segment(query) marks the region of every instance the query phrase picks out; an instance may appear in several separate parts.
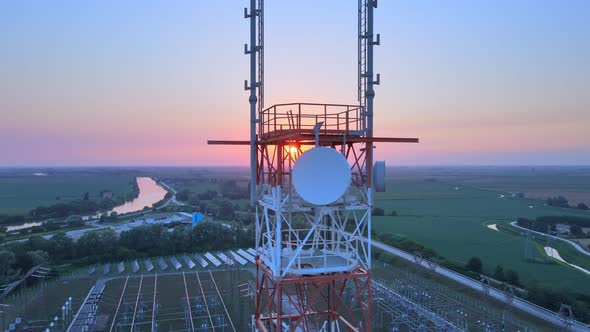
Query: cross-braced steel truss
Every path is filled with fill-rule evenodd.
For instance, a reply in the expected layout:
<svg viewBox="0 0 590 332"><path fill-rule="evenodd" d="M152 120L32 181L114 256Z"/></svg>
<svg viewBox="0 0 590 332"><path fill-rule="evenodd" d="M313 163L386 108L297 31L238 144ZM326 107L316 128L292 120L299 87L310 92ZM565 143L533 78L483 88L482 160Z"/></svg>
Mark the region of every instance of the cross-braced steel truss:
<svg viewBox="0 0 590 332"><path fill-rule="evenodd" d="M370 315L371 289L370 273L366 270L358 268L348 272L311 276L291 276L284 278L276 278L270 269L264 265L263 261L259 260L257 266L257 281L256 312L255 323L257 328L262 331L371 331Z"/></svg>

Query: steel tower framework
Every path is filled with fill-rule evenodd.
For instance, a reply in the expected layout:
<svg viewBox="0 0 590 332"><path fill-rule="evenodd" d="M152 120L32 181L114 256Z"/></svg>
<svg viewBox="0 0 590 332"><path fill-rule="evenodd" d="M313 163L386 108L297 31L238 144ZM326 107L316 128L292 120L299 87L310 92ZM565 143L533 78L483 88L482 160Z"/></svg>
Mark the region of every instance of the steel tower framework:
<svg viewBox="0 0 590 332"><path fill-rule="evenodd" d="M250 56L250 80L245 82L245 89L250 92L250 141L226 141L210 140L208 144L250 145L250 204L256 211L257 288L256 295L255 328L261 331L371 331L371 212L373 204L372 174L373 156L373 142L419 142L414 138L373 137L373 111L374 85L379 84L379 75L373 74L373 47L381 42L379 36L373 34L373 13L377 5L377 0L358 0L358 103L350 105L299 102L274 105L265 109L264 102L264 0L250 0L250 9L244 9L244 16L250 21L250 45L245 45L245 53ZM301 198L292 185L292 170L298 157L312 145L334 148L345 156L351 168L352 182L346 193L334 203L321 206L312 205Z"/></svg>

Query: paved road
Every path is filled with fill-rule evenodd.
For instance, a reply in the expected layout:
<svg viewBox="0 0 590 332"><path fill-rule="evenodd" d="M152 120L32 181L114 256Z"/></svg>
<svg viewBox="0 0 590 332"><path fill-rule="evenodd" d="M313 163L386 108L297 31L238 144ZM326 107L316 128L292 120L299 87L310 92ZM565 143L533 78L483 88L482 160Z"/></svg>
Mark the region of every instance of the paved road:
<svg viewBox="0 0 590 332"><path fill-rule="evenodd" d="M519 226L516 221L514 221L509 224L511 225L522 230L530 232L547 237L549 237L553 239L560 240L566 242L570 244L577 250L583 254L589 256L590 256L590 252L587 251L577 243L573 242L573 241L556 236L532 230Z"/></svg>
<svg viewBox="0 0 590 332"><path fill-rule="evenodd" d="M81 237L86 233L102 229L110 228L114 230L118 234L124 231L127 231L133 228L144 224L141 222L133 222L124 224L116 225L104 225L97 223L98 220L94 220L89 223L92 227L87 228L68 231L65 234L75 240L79 239ZM5 243L19 242L23 242L28 240L28 238L23 238L25 239L13 240ZM42 235L43 238L48 239L52 238L56 233L50 234Z"/></svg>
<svg viewBox="0 0 590 332"><path fill-rule="evenodd" d="M186 205L186 203L181 202L176 199L176 197L177 191L173 188L165 183L160 181L159 184L163 186L169 190L173 193L172 197L171 197L163 204L159 207L155 208L159 210L167 206L172 203L178 205Z"/></svg>
<svg viewBox="0 0 590 332"><path fill-rule="evenodd" d="M521 310L560 327L564 325L562 318L556 313L514 296L512 305ZM438 265L435 265L435 272L460 283L470 288L483 291L485 286L480 282L462 275ZM375 247L400 257L411 262L416 263L416 256L396 248L380 242L372 240L372 245ZM500 301L507 301L507 293L498 290L490 287L489 292L490 296ZM586 325L579 322L573 322L570 327L571 331L590 331L590 325ZM420 261L420 265L426 268L431 268L428 261Z"/></svg>

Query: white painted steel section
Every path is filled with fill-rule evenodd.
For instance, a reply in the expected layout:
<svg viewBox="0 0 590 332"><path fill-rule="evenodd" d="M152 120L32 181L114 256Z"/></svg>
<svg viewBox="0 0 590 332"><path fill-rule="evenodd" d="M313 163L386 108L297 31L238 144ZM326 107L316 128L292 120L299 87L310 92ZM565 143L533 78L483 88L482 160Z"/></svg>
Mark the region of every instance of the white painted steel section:
<svg viewBox="0 0 590 332"><path fill-rule="evenodd" d="M370 268L370 247L359 235L369 233L371 216L369 203L373 200L369 188L352 189L342 201L332 205L312 207L296 197L294 192L282 193L281 187L273 187L259 202L257 209L257 246L261 258L275 276L284 276L288 274L309 275L350 271L359 266L366 269ZM295 215L299 218L303 218L309 228L303 229L293 225L292 219ZM346 229L353 229L351 233L346 232Z"/></svg>

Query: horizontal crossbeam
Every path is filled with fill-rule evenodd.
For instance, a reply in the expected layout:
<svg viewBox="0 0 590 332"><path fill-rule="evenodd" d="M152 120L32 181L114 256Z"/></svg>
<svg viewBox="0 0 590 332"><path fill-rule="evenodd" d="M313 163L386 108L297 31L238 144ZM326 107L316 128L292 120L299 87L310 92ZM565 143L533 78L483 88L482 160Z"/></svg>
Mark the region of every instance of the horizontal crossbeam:
<svg viewBox="0 0 590 332"><path fill-rule="evenodd" d="M366 143L370 142L385 143L419 143L419 138L404 138L382 137L374 137L370 138L366 137L346 137L345 143ZM250 141L246 140L208 140L208 145L250 145ZM302 136L298 136L288 137L284 136L281 140L296 141L303 145L315 145L314 137ZM344 141L342 138L334 137L320 137L320 144L342 144ZM280 140L272 139L261 141L256 142L257 145L262 144L272 144L272 142L277 142Z"/></svg>

